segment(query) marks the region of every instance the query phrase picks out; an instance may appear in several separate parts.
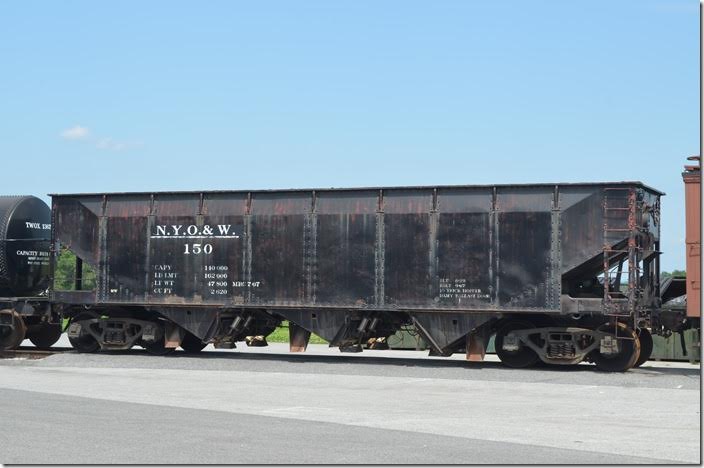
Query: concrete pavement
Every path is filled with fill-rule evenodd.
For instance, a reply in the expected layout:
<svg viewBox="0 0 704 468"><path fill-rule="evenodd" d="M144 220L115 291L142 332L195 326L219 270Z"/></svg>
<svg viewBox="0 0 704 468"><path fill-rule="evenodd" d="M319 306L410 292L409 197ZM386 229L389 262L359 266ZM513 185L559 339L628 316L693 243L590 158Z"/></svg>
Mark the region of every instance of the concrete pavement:
<svg viewBox="0 0 704 468"><path fill-rule="evenodd" d="M277 345L266 348L243 348L239 351L212 351L193 357L180 353L165 357L154 357L138 351L84 355L65 353L34 361L0 361L0 411L4 416L1 461L5 463L613 463L698 463L700 459L700 367L681 363L649 363L648 367L621 374L598 373L586 365L562 369L542 368L522 370L507 369L495 362L467 363L455 356L449 359L421 357L399 351L366 351L360 355L340 355L338 350L312 344L305 356L282 354L286 347Z"/></svg>

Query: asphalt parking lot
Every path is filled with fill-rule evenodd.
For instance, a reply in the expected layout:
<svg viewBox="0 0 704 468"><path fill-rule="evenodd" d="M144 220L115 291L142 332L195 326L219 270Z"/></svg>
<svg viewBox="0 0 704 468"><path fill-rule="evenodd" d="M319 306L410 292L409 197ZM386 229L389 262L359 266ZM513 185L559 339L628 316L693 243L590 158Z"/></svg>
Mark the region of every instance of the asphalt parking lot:
<svg viewBox="0 0 704 468"><path fill-rule="evenodd" d="M368 463L372 464L409 463L559 463L700 463L700 366L687 363L649 362L644 367L621 374L602 374L589 365L518 370L504 368L492 355L483 363L466 363L461 355L435 359L414 351L372 351L351 355L313 344L305 355L287 353L287 345L273 344L267 348L241 348L226 351L207 349L195 357L179 352L163 357L153 357L137 349L127 352L84 355L69 352L38 359L0 359L0 412L3 416L0 462L8 464L196 463Z"/></svg>

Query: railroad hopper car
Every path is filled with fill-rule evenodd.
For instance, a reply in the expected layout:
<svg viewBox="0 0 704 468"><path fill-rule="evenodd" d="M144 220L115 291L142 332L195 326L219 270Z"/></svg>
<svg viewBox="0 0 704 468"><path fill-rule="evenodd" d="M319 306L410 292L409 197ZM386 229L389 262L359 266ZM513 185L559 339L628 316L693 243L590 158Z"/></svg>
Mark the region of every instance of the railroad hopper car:
<svg viewBox="0 0 704 468"><path fill-rule="evenodd" d="M49 300L51 211L49 207L41 200L32 196L0 196L0 349L11 349L16 347L26 338L30 339L36 347L45 348L51 346L58 340L61 334L61 327L57 324Z"/></svg>
<svg viewBox="0 0 704 468"><path fill-rule="evenodd" d="M659 307L659 197L663 194L636 181L599 184L561 184L295 190L84 194L52 195L52 262L63 248L76 254L76 291L52 290L52 300L63 315L72 319L67 333L73 346L83 352L141 346L158 355L178 347L197 352L207 343L230 348L247 337L268 335L283 319L289 322L291 351L305 351L311 332L343 351L360 351L367 340L389 336L412 323L437 355L448 355L462 347L470 360L482 360L488 339L494 334L498 356L509 367L527 367L537 362L571 364L590 359L602 370L623 371L648 358L640 349L652 308ZM95 272L95 287L89 290L80 286L85 267Z"/></svg>

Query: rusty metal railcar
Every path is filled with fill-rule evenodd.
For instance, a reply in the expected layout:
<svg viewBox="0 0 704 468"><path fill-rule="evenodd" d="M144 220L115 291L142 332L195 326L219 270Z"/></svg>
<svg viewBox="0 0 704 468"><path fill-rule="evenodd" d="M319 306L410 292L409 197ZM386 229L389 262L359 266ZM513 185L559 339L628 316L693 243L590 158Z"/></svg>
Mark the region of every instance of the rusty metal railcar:
<svg viewBox="0 0 704 468"><path fill-rule="evenodd" d="M686 254L686 270L687 284L686 288L687 298L687 309L686 316L694 322L701 318L701 156L691 156L688 160L695 161L696 165L692 164L686 165L682 175L685 186Z"/></svg>
<svg viewBox="0 0 704 468"><path fill-rule="evenodd" d="M125 349L138 344L157 354L179 346L196 351L209 342L228 348L248 336L269 334L282 320L290 321L291 351L303 351L312 331L344 351L359 351L366 339L391 335L403 325L413 323L437 354L447 355L462 347L471 359L481 359L490 334L497 333L497 352L507 365L521 367L538 361L569 364L590 358L605 370L625 370L639 359L638 329L648 323L650 310L659 305L659 197L663 194L638 182L613 183L415 187L386 188L53 195L53 252L66 246L78 256L77 282L80 286L81 264L87 264L97 273L95 290L52 291L52 298L72 320L68 337L79 350Z"/></svg>
<svg viewBox="0 0 704 468"><path fill-rule="evenodd" d="M698 358L700 354L696 349L700 347L701 323L701 157L697 155L686 158L694 163L686 164L682 175L685 192L685 220L686 276L682 278L669 278L663 282L662 295L662 307L653 311L651 319L653 332L667 337L673 332L679 334L679 342L681 346L681 356L692 361ZM686 344L688 340L685 336L692 337L690 346Z"/></svg>

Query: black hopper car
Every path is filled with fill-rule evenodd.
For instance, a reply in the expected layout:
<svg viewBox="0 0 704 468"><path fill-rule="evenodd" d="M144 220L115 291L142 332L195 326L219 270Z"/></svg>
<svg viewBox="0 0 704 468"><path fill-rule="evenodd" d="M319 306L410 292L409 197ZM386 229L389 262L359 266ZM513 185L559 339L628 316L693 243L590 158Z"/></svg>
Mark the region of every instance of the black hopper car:
<svg viewBox="0 0 704 468"><path fill-rule="evenodd" d="M81 353L141 346L158 355L179 347L195 353L209 343L230 349L248 337L269 335L284 319L289 322L291 351L305 351L311 332L344 351L360 351L370 339L387 337L412 324L438 356L464 350L469 360L481 360L491 335L501 362L512 367L526 367L541 361L550 364L574 364L587 359L604 371L624 371L647 360L652 344L648 330L653 310L659 308L660 192L637 182L608 183L285 190L52 195L50 248L43 230L34 251L50 251L50 276L54 276L59 254L70 250L77 258L72 288L50 287L48 316L39 313L47 303L44 294L29 301L18 297L2 312L3 324L30 306L38 317L69 317L68 338ZM83 281L88 271L95 280Z"/></svg>

